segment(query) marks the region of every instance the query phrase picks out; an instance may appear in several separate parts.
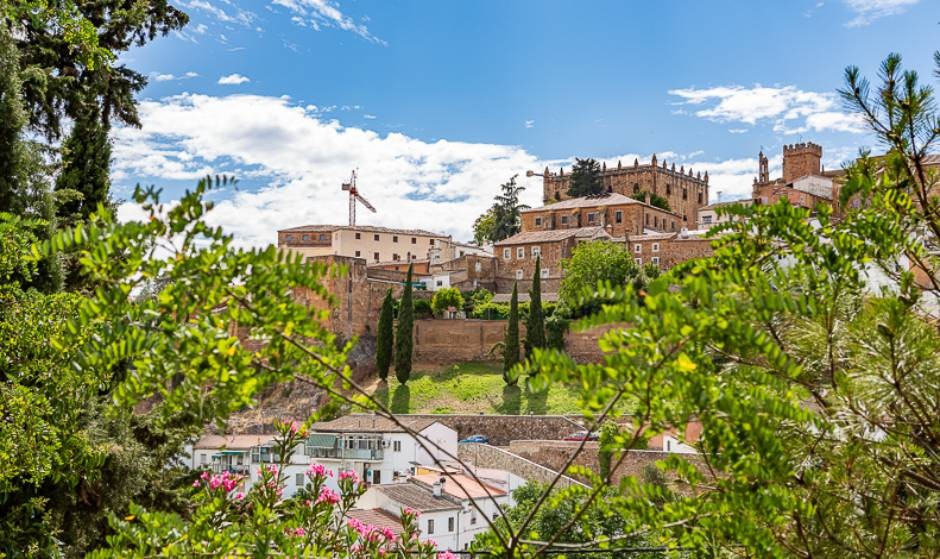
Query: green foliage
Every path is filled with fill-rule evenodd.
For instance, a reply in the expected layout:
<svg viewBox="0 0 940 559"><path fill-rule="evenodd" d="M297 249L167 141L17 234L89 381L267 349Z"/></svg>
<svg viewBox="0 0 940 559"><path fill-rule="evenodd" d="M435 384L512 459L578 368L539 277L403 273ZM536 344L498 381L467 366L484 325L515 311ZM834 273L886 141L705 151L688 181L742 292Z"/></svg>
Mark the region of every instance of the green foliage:
<svg viewBox="0 0 940 559"><path fill-rule="evenodd" d="M541 291L541 271L540 257L537 257L530 293L529 311L526 320L526 329L525 348L526 356L529 356L534 348L542 348L546 346L544 317L542 312Z"/></svg>
<svg viewBox="0 0 940 559"><path fill-rule="evenodd" d="M394 315L392 290L388 289L381 308L377 329L377 341L376 356L377 370L379 378L383 380L387 379L392 359L394 342L394 335L393 331Z"/></svg>
<svg viewBox="0 0 940 559"><path fill-rule="evenodd" d="M434 294L431 303L431 308L436 316L442 316L449 308L453 307L459 311L464 307L464 300L460 291L456 288L451 287L437 290Z"/></svg>
<svg viewBox="0 0 940 559"><path fill-rule="evenodd" d="M518 313L518 298L517 285L514 284L511 298L509 311L503 346L503 376L506 383L510 385L515 385L518 379L513 372L515 365L520 362L519 318Z"/></svg>
<svg viewBox="0 0 940 559"><path fill-rule="evenodd" d="M642 191L632 195L632 198L641 201L645 201L647 194L650 196L650 205L668 211L672 211L666 198L656 193L651 193L647 191Z"/></svg>
<svg viewBox="0 0 940 559"><path fill-rule="evenodd" d="M412 288L413 266L409 265L407 274L399 309L397 330L395 338L395 370L398 381L403 384L407 383L411 373L412 368L414 313L414 308Z"/></svg>
<svg viewBox="0 0 940 559"><path fill-rule="evenodd" d="M571 257L562 262L564 274L559 291L559 303L575 316L589 314L597 310L604 301L596 296L595 291L598 285L607 285L615 288L624 286L627 282L637 277L639 273L633 257L622 243L614 243L607 240L579 244L574 250Z"/></svg>
<svg viewBox="0 0 940 559"><path fill-rule="evenodd" d="M87 219L98 207L109 203L110 180L109 176L111 148L107 128L102 124L99 110L95 101L90 101L76 109L78 113L71 132L62 145L62 167L54 188L58 192L66 192L76 194L59 207L59 216L66 222Z"/></svg>
<svg viewBox="0 0 940 559"><path fill-rule="evenodd" d="M416 319L423 319L432 318L434 314L431 301L424 299L413 299L414 315Z"/></svg>
<svg viewBox="0 0 940 559"><path fill-rule="evenodd" d="M480 306L490 302L494 294L484 288L478 288L472 292L469 299L471 309L475 309Z"/></svg>
<svg viewBox="0 0 940 559"><path fill-rule="evenodd" d="M19 214L23 209L21 188L23 184L22 174L24 151L22 133L27 121L20 97L20 84L18 55L8 31L5 26L0 26L0 124L0 198L0 211Z"/></svg>
<svg viewBox="0 0 940 559"><path fill-rule="evenodd" d="M598 450L598 456L599 474L602 479L609 480L612 472L611 465L617 442L617 435L619 435L619 429L614 422L607 422L602 425L599 433Z"/></svg>
<svg viewBox="0 0 940 559"><path fill-rule="evenodd" d="M576 158L576 162L571 172L567 194L572 197L579 197L600 194L604 192L604 188L600 164L595 160L591 158L586 159Z"/></svg>
<svg viewBox="0 0 940 559"><path fill-rule="evenodd" d="M519 199L525 188L516 184L516 174L508 182L501 185L501 192L495 196L495 203L485 213L478 217L474 224L474 235L476 243L481 244L487 241L496 242L512 236L521 231L521 210L528 209L528 205L522 204Z"/></svg>
<svg viewBox="0 0 940 559"><path fill-rule="evenodd" d="M569 322L559 311L550 316L545 320L546 342L546 347L564 351L565 345L565 336L569 327Z"/></svg>

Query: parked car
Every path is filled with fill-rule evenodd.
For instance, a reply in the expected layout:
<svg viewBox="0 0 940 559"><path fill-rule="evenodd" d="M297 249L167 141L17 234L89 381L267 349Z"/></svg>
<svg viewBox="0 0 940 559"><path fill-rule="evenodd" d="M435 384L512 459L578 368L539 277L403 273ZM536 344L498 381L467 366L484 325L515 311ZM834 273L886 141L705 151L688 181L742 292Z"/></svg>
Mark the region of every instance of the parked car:
<svg viewBox="0 0 940 559"><path fill-rule="evenodd" d="M470 443L489 444L489 440L487 436L483 435L473 435L459 441L459 443Z"/></svg>
<svg viewBox="0 0 940 559"><path fill-rule="evenodd" d="M599 435L595 432L583 431L579 431L572 433L563 438L564 441L581 441L585 440L590 441L595 441L599 439Z"/></svg>

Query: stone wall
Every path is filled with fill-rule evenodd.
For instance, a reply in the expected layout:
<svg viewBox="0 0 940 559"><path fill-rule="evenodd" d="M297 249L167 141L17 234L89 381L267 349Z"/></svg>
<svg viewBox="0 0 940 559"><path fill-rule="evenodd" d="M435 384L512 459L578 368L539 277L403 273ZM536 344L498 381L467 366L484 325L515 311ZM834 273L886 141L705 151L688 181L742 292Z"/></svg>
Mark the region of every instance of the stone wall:
<svg viewBox="0 0 940 559"><path fill-rule="evenodd" d="M455 363L465 361L493 361L501 359L500 354L492 349L504 340L506 321L469 319L463 320L446 320L424 319L415 321L414 340L414 360L426 363ZM525 334L525 325L520 323L520 343Z"/></svg>
<svg viewBox="0 0 940 559"><path fill-rule="evenodd" d="M435 419L457 431L460 440L472 435L484 435L488 437L491 445L505 446L515 439L533 439L556 440L583 428L580 424L570 417L558 415L532 416L518 415L422 415L414 414L406 417L419 417Z"/></svg>
<svg viewBox="0 0 940 559"><path fill-rule="evenodd" d="M484 468L504 470L530 481L549 484L557 477L557 472L503 449L488 445L480 444L459 444L458 449L458 458L469 466L477 468ZM555 486L562 489L573 485L585 486L585 484L568 476L561 476Z"/></svg>
<svg viewBox="0 0 940 559"><path fill-rule="evenodd" d="M530 460L551 470L557 471L563 467L572 454L576 452L581 443L576 441L538 440L514 440L509 443L508 451L523 458ZM645 468L673 455L672 453L650 450L630 450L612 476L612 482L617 484L624 476L643 477ZM587 467L599 474L598 442L587 442L574 461L574 465ZM693 464L700 467L703 463L698 455L684 453L682 456Z"/></svg>

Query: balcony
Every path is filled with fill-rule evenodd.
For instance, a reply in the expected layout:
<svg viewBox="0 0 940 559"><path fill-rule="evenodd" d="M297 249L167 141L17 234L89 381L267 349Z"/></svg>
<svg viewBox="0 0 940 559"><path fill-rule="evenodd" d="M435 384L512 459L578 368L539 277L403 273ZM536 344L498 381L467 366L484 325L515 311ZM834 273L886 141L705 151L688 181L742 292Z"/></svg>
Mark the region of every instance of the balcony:
<svg viewBox="0 0 940 559"><path fill-rule="evenodd" d="M314 433L305 441L305 455L312 458L331 460L380 461L384 459L383 442L381 437L354 435L339 435Z"/></svg>
<svg viewBox="0 0 940 559"><path fill-rule="evenodd" d="M326 448L308 447L305 452L308 457L326 459L368 461L381 461L384 457L384 453L382 449L332 448Z"/></svg>

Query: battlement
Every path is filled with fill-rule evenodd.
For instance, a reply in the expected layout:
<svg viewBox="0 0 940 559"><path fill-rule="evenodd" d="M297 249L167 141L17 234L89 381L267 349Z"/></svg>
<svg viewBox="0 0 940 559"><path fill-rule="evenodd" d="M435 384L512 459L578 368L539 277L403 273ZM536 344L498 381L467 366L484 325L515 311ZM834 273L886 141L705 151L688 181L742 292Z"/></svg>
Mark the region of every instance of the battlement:
<svg viewBox="0 0 940 559"><path fill-rule="evenodd" d="M675 161L669 166L666 160L659 161L654 153L650 162L642 164L636 158L632 165L623 165L619 159L616 166L607 167L606 162L602 163L601 175L606 177L616 175L653 171L707 185L710 179L707 171L703 175L701 171L696 172L690 167L687 171L682 164L677 171ZM557 173L551 172L547 166L542 175L545 181L567 181L571 174L566 175L564 167L559 168Z"/></svg>
<svg viewBox="0 0 940 559"><path fill-rule="evenodd" d="M822 147L819 145L812 142L803 142L783 146L784 155L791 154L806 153L822 156Z"/></svg>

